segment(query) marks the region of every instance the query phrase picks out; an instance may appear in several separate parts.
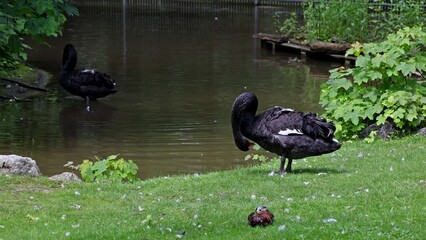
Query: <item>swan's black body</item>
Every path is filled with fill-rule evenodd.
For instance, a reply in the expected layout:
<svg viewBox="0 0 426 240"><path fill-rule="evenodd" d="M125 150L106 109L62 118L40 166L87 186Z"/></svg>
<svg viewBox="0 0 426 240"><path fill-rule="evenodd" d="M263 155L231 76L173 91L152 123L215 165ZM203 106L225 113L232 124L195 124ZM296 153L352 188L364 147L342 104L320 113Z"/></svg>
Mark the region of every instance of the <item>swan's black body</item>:
<svg viewBox="0 0 426 240"><path fill-rule="evenodd" d="M110 94L117 92L116 84L114 80L109 75L89 69L81 70L75 69L77 61L77 52L75 48L72 44L67 44L64 49L62 65L62 69L60 73L60 84L70 93L81 97L86 99L86 105L89 110L89 100L93 100L104 97Z"/></svg>
<svg viewBox="0 0 426 240"><path fill-rule="evenodd" d="M334 137L335 128L333 124L322 119L314 113L295 112L290 109L285 109L281 107L274 107L256 115L258 105L258 101L255 95L251 93L242 93L235 101L232 110L232 126L235 143L240 150L245 151L249 150L250 143L247 138L255 142L265 149L281 156L281 163L279 173L283 174L284 171L285 159L288 158L288 163L285 172L291 172L291 168L292 160L329 153L338 150L341 145Z"/></svg>

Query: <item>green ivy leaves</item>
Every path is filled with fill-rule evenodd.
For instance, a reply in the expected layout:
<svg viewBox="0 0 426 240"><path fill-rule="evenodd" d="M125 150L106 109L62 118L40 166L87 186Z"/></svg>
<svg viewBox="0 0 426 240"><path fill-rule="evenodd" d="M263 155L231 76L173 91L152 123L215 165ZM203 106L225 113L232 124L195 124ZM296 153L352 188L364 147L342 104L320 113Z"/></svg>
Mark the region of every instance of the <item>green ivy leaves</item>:
<svg viewBox="0 0 426 240"><path fill-rule="evenodd" d="M404 28L393 34L389 35L385 41L378 43L361 44L357 43L352 49L348 50L347 55L354 54L359 55L354 69L337 68L330 71L330 78L322 87L320 103L326 110L325 117L335 122L340 136L348 138L354 136L371 123L383 124L385 121L389 121L402 131L414 129L425 123L426 109L426 84L413 78L413 74L420 75L420 79L425 78L423 74L426 70L426 34L421 26L410 28Z"/></svg>

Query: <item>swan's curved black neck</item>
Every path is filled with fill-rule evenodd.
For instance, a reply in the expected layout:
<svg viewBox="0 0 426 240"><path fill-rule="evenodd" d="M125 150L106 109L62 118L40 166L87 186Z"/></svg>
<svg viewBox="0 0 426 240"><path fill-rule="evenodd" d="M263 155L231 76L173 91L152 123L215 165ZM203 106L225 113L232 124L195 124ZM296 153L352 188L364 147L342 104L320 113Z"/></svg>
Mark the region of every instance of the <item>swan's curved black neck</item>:
<svg viewBox="0 0 426 240"><path fill-rule="evenodd" d="M62 66L63 64L62 69L64 71L72 71L75 69L77 61L77 52L75 48L72 44L67 44L64 49L63 55Z"/></svg>
<svg viewBox="0 0 426 240"><path fill-rule="evenodd" d="M243 129L251 124L254 120L258 105L258 101L255 95L251 93L243 93L238 96L233 105L231 115L231 120L233 132L234 141L238 148L243 151L248 151L250 144L248 140L244 136L242 133Z"/></svg>

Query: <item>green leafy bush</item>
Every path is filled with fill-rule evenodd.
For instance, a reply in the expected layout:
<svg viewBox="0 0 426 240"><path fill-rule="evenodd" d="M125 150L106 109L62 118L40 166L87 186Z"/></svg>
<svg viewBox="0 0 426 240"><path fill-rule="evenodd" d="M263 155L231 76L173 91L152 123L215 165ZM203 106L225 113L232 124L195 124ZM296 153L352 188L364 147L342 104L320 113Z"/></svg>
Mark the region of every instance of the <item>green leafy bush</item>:
<svg viewBox="0 0 426 240"><path fill-rule="evenodd" d="M99 159L101 158L95 156L95 161L87 160L83 160L82 164L77 166L73 166L72 162L65 165L66 166L80 171L83 181L89 182L107 180L114 182L120 182L124 181L133 182L137 180L136 173L137 175L138 166L131 160L127 160L123 158L118 159L118 155L111 155L103 159Z"/></svg>
<svg viewBox="0 0 426 240"><path fill-rule="evenodd" d="M351 43L357 41L363 41L367 37L366 33L368 32L370 16L369 9L370 5L368 0L348 0L344 1L338 0L312 0L305 3L304 14L306 29L308 35L307 37L310 41L315 40L340 42L347 43L345 42Z"/></svg>
<svg viewBox="0 0 426 240"><path fill-rule="evenodd" d="M394 0L389 1L381 0L349 0L345 1L339 0L309 0L304 3L304 29L309 41L317 40L344 43L384 41L387 35L400 29L406 27L413 27L420 23L426 22L426 15L423 7L426 3L426 0L404 0L406 1Z"/></svg>
<svg viewBox="0 0 426 240"><path fill-rule="evenodd" d="M30 36L33 39L41 41L43 37L55 37L61 34L61 27L66 20L65 14L69 16L78 15L78 10L67 2L67 0L31 0L4 0L0 5L0 71L7 69L13 69L22 60L26 60L27 57L26 50L30 47L24 43L24 37Z"/></svg>
<svg viewBox="0 0 426 240"><path fill-rule="evenodd" d="M396 31L399 29L406 27L413 27L420 23L424 23L426 20L426 13L424 7L426 4L426 0L391 0L392 7L385 9L379 5L373 5L370 7L370 11L373 17L370 20L370 25L373 26L369 34L368 34L372 41L381 40L385 39L388 34ZM375 0L376 3L380 3L384 0Z"/></svg>
<svg viewBox="0 0 426 240"><path fill-rule="evenodd" d="M281 21L280 16L277 12L273 16L274 25L275 27L277 32L281 34L289 37L293 40L304 40L306 36L304 26L298 22L298 17L296 13L297 12L294 12L290 13L289 17L283 21Z"/></svg>
<svg viewBox="0 0 426 240"><path fill-rule="evenodd" d="M413 130L425 124L426 106L426 83L412 76L418 74L421 79L425 80L424 74L426 70L426 34L421 27L403 28L396 33L389 35L385 41L377 43L361 44L355 44L353 48L347 51L347 55L352 54L357 56L355 67L347 69L339 68L331 70L330 78L322 87L320 103L326 110L325 117L335 122L340 137L352 137L371 123L383 124L386 120L392 123L401 131Z"/></svg>

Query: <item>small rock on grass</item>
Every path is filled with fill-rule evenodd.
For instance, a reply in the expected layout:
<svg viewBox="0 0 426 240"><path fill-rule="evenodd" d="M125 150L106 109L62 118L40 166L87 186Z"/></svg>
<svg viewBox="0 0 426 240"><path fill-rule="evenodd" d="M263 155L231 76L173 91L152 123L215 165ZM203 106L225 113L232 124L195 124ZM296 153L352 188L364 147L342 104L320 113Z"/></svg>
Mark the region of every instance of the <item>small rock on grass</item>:
<svg viewBox="0 0 426 240"><path fill-rule="evenodd" d="M64 172L60 174L59 174L49 177L50 180L56 181L73 182L82 182L82 181L75 173L69 172Z"/></svg>

